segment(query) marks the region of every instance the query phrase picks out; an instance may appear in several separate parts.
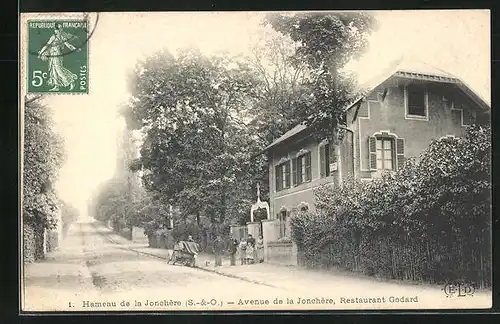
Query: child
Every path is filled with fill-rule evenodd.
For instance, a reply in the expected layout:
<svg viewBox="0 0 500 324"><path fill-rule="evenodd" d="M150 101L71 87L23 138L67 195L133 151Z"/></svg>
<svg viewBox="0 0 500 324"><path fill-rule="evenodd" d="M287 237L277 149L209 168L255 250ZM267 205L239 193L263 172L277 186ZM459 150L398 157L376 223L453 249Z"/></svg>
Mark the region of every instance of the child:
<svg viewBox="0 0 500 324"><path fill-rule="evenodd" d="M247 243L245 239L242 239L239 245L240 254L241 264L242 265L246 264L246 255Z"/></svg>

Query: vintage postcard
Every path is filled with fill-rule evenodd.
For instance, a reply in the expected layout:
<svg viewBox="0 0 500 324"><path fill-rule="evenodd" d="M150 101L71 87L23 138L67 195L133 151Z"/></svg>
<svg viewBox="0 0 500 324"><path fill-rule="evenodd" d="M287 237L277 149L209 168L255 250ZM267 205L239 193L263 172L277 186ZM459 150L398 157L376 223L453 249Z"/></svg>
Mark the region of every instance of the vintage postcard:
<svg viewBox="0 0 500 324"><path fill-rule="evenodd" d="M415 10L411 11L195 12L22 13L20 21L20 60L22 148L21 247L21 308L22 312L79 311L244 311L489 309L492 305L491 196L490 12L486 10Z"/></svg>

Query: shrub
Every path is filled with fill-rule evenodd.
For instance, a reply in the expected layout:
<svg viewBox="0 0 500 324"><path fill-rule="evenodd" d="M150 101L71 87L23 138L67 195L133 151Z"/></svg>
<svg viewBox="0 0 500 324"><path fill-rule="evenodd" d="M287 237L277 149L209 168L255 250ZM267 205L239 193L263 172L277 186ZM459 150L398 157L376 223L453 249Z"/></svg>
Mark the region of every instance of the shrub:
<svg viewBox="0 0 500 324"><path fill-rule="evenodd" d="M407 160L403 169L396 173L387 173L367 184L353 180L346 181L339 189L324 185L315 191L317 209L299 214L292 218L292 234L306 265L328 267L333 266L380 277L438 282L452 279L473 281L483 285L490 285L490 270L491 256L489 252L489 233L491 226L490 133L488 128L474 126L468 128L464 138L443 138L435 141L417 158Z"/></svg>

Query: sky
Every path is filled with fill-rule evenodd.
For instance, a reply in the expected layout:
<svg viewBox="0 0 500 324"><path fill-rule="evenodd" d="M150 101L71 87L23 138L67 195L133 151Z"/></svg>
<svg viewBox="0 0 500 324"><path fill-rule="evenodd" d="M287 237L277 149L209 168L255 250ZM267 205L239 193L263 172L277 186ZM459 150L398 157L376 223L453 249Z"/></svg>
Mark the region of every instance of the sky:
<svg viewBox="0 0 500 324"><path fill-rule="evenodd" d="M115 171L117 137L124 124L117 114L117 108L127 99L126 76L137 60L165 47L171 51L194 45L207 54L223 51L239 54L249 54L249 49L261 28L260 22L264 13L225 12L221 13L101 13L93 35L89 41L90 55L89 61L90 86L88 95L50 96L45 102L53 108L57 131L64 137L67 151L67 159L61 171L56 188L61 198L84 212L87 199L99 184L112 177ZM392 61L402 56L418 59L459 77L490 103L490 11L455 11L393 11L375 12L379 27L369 39L370 45L368 52L357 62L352 62L348 68L358 73L360 83L376 75Z"/></svg>

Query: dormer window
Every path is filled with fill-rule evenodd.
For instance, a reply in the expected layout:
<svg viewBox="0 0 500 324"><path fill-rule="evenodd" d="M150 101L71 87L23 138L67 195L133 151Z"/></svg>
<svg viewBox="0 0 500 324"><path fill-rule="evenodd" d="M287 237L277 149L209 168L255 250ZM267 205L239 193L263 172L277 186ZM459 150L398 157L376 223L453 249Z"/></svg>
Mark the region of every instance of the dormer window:
<svg viewBox="0 0 500 324"><path fill-rule="evenodd" d="M407 86L405 95L406 113L407 117L412 118L412 117L422 119L427 119L427 93L425 87L421 85L412 84Z"/></svg>

